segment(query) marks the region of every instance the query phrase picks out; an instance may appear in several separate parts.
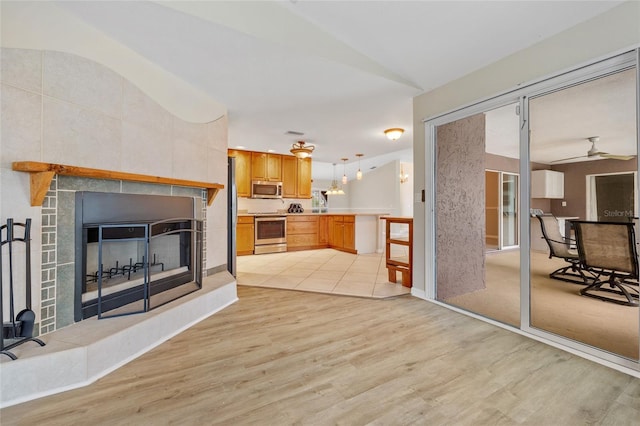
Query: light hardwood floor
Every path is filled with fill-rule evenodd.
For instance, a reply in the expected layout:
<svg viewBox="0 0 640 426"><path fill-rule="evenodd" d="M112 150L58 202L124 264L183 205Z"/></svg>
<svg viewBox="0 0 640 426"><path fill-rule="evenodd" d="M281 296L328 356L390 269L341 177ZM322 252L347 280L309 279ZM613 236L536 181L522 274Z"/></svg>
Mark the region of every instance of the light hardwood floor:
<svg viewBox="0 0 640 426"><path fill-rule="evenodd" d="M107 425L248 425L419 424L440 425L530 424L534 425L637 424L640 417L640 380L505 330L410 296L377 300L242 286L238 287L239 301L89 386L0 410L1 425L67 425L78 424Z"/></svg>

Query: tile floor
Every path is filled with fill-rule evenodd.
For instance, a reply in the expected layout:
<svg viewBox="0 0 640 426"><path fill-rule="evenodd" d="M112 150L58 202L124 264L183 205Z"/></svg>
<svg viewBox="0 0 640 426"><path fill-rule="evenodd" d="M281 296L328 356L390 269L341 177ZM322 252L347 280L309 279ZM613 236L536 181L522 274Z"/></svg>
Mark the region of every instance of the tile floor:
<svg viewBox="0 0 640 426"><path fill-rule="evenodd" d="M242 285L264 287L374 298L382 298L398 296L410 293L410 288L404 287L399 283L389 283L384 254L372 254L356 255L331 249L301 251L237 257L237 284Z"/></svg>

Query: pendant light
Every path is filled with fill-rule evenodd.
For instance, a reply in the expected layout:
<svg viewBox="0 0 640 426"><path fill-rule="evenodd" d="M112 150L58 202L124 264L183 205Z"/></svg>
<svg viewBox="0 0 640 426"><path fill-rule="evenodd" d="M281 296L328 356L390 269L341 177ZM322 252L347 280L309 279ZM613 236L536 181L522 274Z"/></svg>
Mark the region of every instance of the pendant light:
<svg viewBox="0 0 640 426"><path fill-rule="evenodd" d="M343 162L343 168L342 185L347 184L348 180L348 179L346 175L346 161L348 161L348 158L341 158L341 159Z"/></svg>
<svg viewBox="0 0 640 426"><path fill-rule="evenodd" d="M336 163L333 163L333 179L329 188L327 189L326 194L329 195L343 195L345 194L342 188L338 187L338 183L337 183L335 171Z"/></svg>
<svg viewBox="0 0 640 426"><path fill-rule="evenodd" d="M360 162L361 158L364 154L360 154L362 153L358 154L355 154L358 159L358 170L356 174L356 179L358 180L362 180L362 176L363 176L360 166Z"/></svg>
<svg viewBox="0 0 640 426"><path fill-rule="evenodd" d="M304 141L298 141L292 145L290 152L298 158L303 159L308 158L312 153L315 148L315 145L306 145Z"/></svg>

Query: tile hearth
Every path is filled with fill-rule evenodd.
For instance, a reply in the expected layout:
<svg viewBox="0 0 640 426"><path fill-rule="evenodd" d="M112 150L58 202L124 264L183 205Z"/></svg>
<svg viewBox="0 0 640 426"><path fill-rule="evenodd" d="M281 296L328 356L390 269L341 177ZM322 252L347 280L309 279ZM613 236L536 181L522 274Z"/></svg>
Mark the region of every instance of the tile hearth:
<svg viewBox="0 0 640 426"><path fill-rule="evenodd" d="M384 255L376 253L360 255L356 255L331 249L313 250L245 256L238 256L237 261L237 281L239 285L284 289L373 298L384 298L410 294L410 289L399 284L389 282Z"/></svg>

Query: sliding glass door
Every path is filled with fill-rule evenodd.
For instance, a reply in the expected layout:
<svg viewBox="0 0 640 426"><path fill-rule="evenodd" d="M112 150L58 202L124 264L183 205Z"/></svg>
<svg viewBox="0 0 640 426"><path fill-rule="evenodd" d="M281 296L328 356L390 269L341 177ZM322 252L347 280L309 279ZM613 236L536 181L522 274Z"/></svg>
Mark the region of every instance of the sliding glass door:
<svg viewBox="0 0 640 426"><path fill-rule="evenodd" d="M532 179L531 205L535 205L556 220L547 219L546 224L553 225L554 229L547 229L547 234L557 235L569 250L565 254L550 250L549 245L533 244L530 254L530 322L532 327L634 360L639 360L639 319L638 306L619 305L620 298L625 299L617 288L607 284L596 290L585 293L584 289L595 279L606 280L607 274L596 278L597 273L581 268L571 221L582 220L598 222L630 222L637 216L636 201L637 142L636 137L636 69L630 68L611 73L531 98L529 102L530 134L530 167L532 175L542 173L550 178L545 181ZM540 221L531 221L531 234L542 235ZM602 298L585 297L596 294ZM545 188L535 188L534 183Z"/></svg>
<svg viewBox="0 0 640 426"><path fill-rule="evenodd" d="M616 294L615 275L603 267L589 266L578 251L575 228L580 221L626 223L638 234L638 90L637 51L596 63L429 120L425 124L427 147L425 157L434 172L427 175L427 187L432 189L433 199L429 200L426 218L426 252L434 254L432 263L427 262L427 297L490 319L518 328L523 332L640 371L640 309L637 302L638 278L621 278L635 292L628 296ZM592 284L614 298L626 297L627 304L590 296ZM629 250L640 247L632 242ZM599 237L604 242L610 235Z"/></svg>

